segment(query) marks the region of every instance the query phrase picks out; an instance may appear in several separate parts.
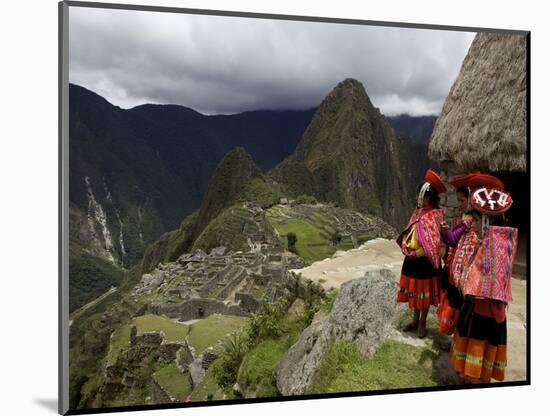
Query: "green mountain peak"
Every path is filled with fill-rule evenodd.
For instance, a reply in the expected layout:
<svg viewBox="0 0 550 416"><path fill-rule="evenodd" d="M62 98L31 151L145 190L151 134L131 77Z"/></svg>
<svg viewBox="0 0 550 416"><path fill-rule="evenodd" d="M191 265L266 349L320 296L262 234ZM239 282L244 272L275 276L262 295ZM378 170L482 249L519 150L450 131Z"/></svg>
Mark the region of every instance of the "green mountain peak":
<svg viewBox="0 0 550 416"><path fill-rule="evenodd" d="M428 164L425 147L420 147L394 131L387 120L371 102L363 85L357 80L348 78L339 83L322 102L298 145L295 152L272 170L269 175L291 196L306 194L314 195L319 201L332 201L343 207L379 216L391 224L397 226L404 222L412 206L414 190Z"/></svg>

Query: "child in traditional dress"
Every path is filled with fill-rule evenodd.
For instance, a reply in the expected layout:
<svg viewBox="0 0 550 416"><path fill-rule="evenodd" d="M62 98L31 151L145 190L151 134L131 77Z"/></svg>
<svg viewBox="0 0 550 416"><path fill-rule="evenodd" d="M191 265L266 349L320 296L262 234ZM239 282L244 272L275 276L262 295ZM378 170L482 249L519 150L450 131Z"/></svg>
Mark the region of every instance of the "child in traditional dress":
<svg viewBox="0 0 550 416"><path fill-rule="evenodd" d="M451 359L455 370L468 382L490 382L492 378L503 382L507 363L506 305L511 299L511 274L517 247L517 228L497 225L499 218L510 208L512 201L510 194L506 193L502 184L498 179L488 175L478 174L470 179L473 225L457 245L452 265L453 282L465 298L465 302L458 319L451 348Z"/></svg>
<svg viewBox="0 0 550 416"><path fill-rule="evenodd" d="M441 282L441 302L437 312L440 322L439 331L446 335L452 335L454 331L463 302L462 296L458 290L453 284L450 270L455 248L464 234L471 228L472 222L472 216L466 212L469 206L468 200L469 196L469 189L467 185L468 180L471 175L462 175L451 178L450 182L456 189L456 196L459 204L451 221L451 225L450 230L447 226L442 228L442 238L446 245L446 251L444 257L445 264ZM450 337L446 342L442 342L441 347L448 352L451 344Z"/></svg>
<svg viewBox="0 0 550 416"><path fill-rule="evenodd" d="M410 309L414 310L413 321L404 327L405 331L417 330L418 337L422 338L426 337L426 321L430 305L438 307L439 299L439 279L441 260L440 256L441 228L443 221L443 210L439 208L439 194L447 191L446 187L437 173L428 168L425 177L425 182L421 187L417 200L417 207L413 213L406 227L398 237L397 241L405 257L401 271L400 286L397 296L397 302L407 302Z"/></svg>

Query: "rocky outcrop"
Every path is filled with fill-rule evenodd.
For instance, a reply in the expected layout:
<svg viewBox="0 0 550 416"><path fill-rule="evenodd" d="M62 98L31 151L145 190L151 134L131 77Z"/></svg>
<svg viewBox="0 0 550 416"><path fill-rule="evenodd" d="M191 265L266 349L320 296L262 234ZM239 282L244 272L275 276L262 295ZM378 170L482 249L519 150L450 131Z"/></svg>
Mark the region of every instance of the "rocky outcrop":
<svg viewBox="0 0 550 416"><path fill-rule="evenodd" d="M205 370L202 365L202 357L197 357L188 367L189 375L193 388L196 388L200 384L203 379L205 375Z"/></svg>
<svg viewBox="0 0 550 416"><path fill-rule="evenodd" d="M367 272L363 278L353 280L343 285L329 315L323 319L315 320L302 334L298 342L290 348L274 370L278 389L283 395L301 395L307 393L316 368L320 362L327 347L333 342L339 340L355 341L362 352L366 355L371 355L383 341L393 335L400 309L396 301L395 295L397 286L394 275L389 269L380 270Z"/></svg>

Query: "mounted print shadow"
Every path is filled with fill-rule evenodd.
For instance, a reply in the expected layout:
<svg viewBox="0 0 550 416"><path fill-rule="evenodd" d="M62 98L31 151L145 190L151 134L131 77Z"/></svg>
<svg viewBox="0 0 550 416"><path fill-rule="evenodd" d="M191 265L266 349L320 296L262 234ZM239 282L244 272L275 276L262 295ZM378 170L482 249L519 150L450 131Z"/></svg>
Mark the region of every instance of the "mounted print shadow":
<svg viewBox="0 0 550 416"><path fill-rule="evenodd" d="M62 232L61 358L60 413L82 413L404 392L529 384L529 246L530 184L528 156L529 32L435 26L121 5L61 2L61 86L62 186L69 191L63 197L61 215L68 225Z"/></svg>

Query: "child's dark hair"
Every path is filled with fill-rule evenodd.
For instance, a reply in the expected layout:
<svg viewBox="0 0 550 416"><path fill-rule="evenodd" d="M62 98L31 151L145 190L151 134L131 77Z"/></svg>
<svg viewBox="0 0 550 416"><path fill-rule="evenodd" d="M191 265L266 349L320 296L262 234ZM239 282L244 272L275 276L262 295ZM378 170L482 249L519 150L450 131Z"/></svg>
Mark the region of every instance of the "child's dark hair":
<svg viewBox="0 0 550 416"><path fill-rule="evenodd" d="M436 189L431 186L425 194L425 196L428 196L430 205L435 208L439 208L440 198L439 199L439 194Z"/></svg>
<svg viewBox="0 0 550 416"><path fill-rule="evenodd" d="M467 198L469 197L469 188L467 187L460 187L456 189L456 193L461 193L463 195Z"/></svg>

